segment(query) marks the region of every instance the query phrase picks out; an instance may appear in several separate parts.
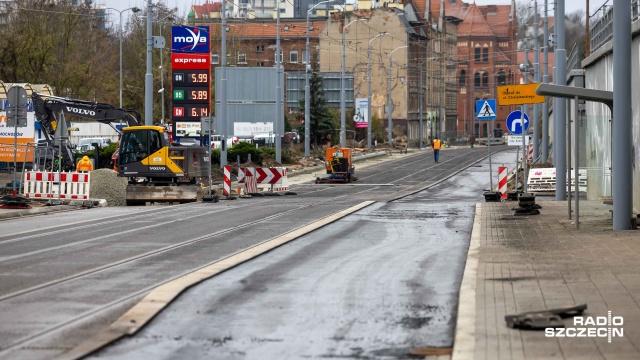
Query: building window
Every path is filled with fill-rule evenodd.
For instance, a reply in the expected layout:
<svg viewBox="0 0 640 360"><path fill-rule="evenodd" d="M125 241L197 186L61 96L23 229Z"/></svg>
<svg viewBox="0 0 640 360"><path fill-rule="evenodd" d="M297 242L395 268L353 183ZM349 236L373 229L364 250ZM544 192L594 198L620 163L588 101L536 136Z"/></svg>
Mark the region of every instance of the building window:
<svg viewBox="0 0 640 360"><path fill-rule="evenodd" d="M294 51L290 51L290 63L297 63L298 61L298 51L296 50L292 50Z"/></svg>
<svg viewBox="0 0 640 360"><path fill-rule="evenodd" d="M281 49L280 52L279 61L277 58L277 54L276 56L274 52L274 55L275 61L278 62L282 63L283 61L283 52Z"/></svg>
<svg viewBox="0 0 640 360"><path fill-rule="evenodd" d="M506 85L506 77L505 72L501 70L501 71L498 72L497 77L497 85L500 86Z"/></svg>
<svg viewBox="0 0 640 360"><path fill-rule="evenodd" d="M481 50L480 48L476 48L475 47L474 52L475 57L474 55L475 62L481 62Z"/></svg>
<svg viewBox="0 0 640 360"><path fill-rule="evenodd" d="M466 86L466 72L465 70L461 70L459 76L459 86L462 87Z"/></svg>
<svg viewBox="0 0 640 360"><path fill-rule="evenodd" d="M488 62L489 60L489 55L488 48L483 48L482 51L482 61L484 62Z"/></svg>
<svg viewBox="0 0 640 360"><path fill-rule="evenodd" d="M213 52L211 55L211 64L219 64L219 56L217 52Z"/></svg>
<svg viewBox="0 0 640 360"><path fill-rule="evenodd" d="M244 51L239 51L237 57L237 63L240 64L247 64L246 52Z"/></svg>
<svg viewBox="0 0 640 360"><path fill-rule="evenodd" d="M474 86L476 87L480 87L481 83L480 78L481 80L481 76L479 72L475 72L477 73L474 73Z"/></svg>
<svg viewBox="0 0 640 360"><path fill-rule="evenodd" d="M256 48L256 52L261 53L259 52L264 52L264 45L257 45Z"/></svg>
<svg viewBox="0 0 640 360"><path fill-rule="evenodd" d="M488 73L484 72L482 75L482 85L483 87L487 87L488 85Z"/></svg>

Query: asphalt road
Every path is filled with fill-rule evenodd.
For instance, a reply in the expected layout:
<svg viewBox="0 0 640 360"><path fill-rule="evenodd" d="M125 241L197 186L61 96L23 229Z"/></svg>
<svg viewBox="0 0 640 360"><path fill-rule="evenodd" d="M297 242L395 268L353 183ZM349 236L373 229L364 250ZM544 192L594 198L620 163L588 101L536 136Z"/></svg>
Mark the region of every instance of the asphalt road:
<svg viewBox="0 0 640 360"><path fill-rule="evenodd" d="M474 203L482 200L481 190L488 186L487 165L472 165L486 155L486 148L442 150L440 164L434 164L430 152L417 153L358 171L359 181L352 186L300 184L293 187L298 196L270 197L163 207L94 209L0 222L0 351L0 357L46 359L64 353L112 323L153 288L253 246L369 199L377 202L357 213L309 234L189 290L132 339L125 339L95 355L99 357L134 358L251 358L258 354L267 358L337 357L402 358L412 346L451 346L457 293L466 255ZM470 166L466 171L434 188L411 194ZM510 163L513 156L497 155Z"/></svg>

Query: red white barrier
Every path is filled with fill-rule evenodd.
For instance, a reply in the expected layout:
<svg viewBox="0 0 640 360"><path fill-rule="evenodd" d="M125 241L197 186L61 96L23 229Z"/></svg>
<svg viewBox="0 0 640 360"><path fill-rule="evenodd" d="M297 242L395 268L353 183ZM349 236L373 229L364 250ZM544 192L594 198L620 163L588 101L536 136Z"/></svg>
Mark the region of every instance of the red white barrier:
<svg viewBox="0 0 640 360"><path fill-rule="evenodd" d="M240 167L239 170L238 183L244 183L245 193L250 194L258 192L257 183L257 178L255 175L256 171L256 167L248 167L244 168Z"/></svg>
<svg viewBox="0 0 640 360"><path fill-rule="evenodd" d="M230 178L231 170L231 166L224 166L224 174L223 195L226 196L230 196L231 191L231 182Z"/></svg>
<svg viewBox="0 0 640 360"><path fill-rule="evenodd" d="M28 198L45 199L88 200L90 191L90 173L66 172L63 173L53 172L28 171L25 175L25 181L23 189L23 195Z"/></svg>
<svg viewBox="0 0 640 360"><path fill-rule="evenodd" d="M506 200L507 196L507 176L508 172L507 167L501 166L498 169L498 189L501 193L501 198Z"/></svg>
<svg viewBox="0 0 640 360"><path fill-rule="evenodd" d="M529 143L528 155L527 159L530 161L534 160L533 159L533 143Z"/></svg>

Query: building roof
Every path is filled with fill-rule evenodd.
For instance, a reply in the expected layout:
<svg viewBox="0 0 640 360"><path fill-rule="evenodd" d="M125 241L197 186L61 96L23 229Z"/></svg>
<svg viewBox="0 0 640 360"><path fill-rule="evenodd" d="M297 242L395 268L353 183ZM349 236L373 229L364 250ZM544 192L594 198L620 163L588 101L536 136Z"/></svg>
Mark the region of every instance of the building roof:
<svg viewBox="0 0 640 360"><path fill-rule="evenodd" d="M210 13L219 13L221 8L221 2L211 2L207 1L204 5L193 5L191 9L190 16L192 13L196 20L197 19L209 18Z"/></svg>
<svg viewBox="0 0 640 360"><path fill-rule="evenodd" d="M478 7L473 3L469 8L464 17L462 22L458 28L458 36L462 37L466 36L483 37L492 37L496 36L491 27L487 22L484 16Z"/></svg>
<svg viewBox="0 0 640 360"><path fill-rule="evenodd" d="M478 6L478 8L485 18L486 22L491 25L490 26L494 34L499 37L503 37L508 38L509 34L511 14L511 5L486 5L484 6Z"/></svg>
<svg viewBox="0 0 640 360"><path fill-rule="evenodd" d="M277 35L277 28L276 23L271 21L249 22L244 21L235 23L227 23L227 36L233 37L236 36L245 39L275 39ZM281 22L280 27L280 37L284 39L299 38L306 38L306 22ZM310 23L309 38L317 38L319 34L326 22L325 20L317 20ZM220 33L220 22L213 24L209 24L212 35Z"/></svg>

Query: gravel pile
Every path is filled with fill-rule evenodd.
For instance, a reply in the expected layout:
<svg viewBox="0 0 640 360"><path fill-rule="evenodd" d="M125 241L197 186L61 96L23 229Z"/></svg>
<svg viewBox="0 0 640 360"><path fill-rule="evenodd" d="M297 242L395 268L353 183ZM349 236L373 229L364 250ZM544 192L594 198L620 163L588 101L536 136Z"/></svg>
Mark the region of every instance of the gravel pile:
<svg viewBox="0 0 640 360"><path fill-rule="evenodd" d="M103 168L92 171L90 181L90 197L93 199L105 199L107 202L107 206L126 206L126 188L128 180L126 177L118 177L116 173L112 170Z"/></svg>

